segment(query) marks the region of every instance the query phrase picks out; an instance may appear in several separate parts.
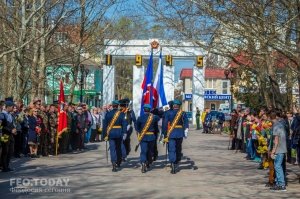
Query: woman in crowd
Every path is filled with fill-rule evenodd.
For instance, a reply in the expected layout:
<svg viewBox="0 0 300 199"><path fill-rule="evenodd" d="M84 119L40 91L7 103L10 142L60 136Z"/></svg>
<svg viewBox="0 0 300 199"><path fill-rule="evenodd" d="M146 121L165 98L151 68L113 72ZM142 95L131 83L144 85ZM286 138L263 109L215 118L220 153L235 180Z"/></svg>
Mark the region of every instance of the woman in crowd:
<svg viewBox="0 0 300 199"><path fill-rule="evenodd" d="M40 128L41 120L38 116L38 112L37 109L34 108L30 110L30 115L28 118L29 129L28 134L28 143L30 151L30 157L33 158L37 158L37 152L39 141L39 135L41 131L41 126Z"/></svg>
<svg viewBox="0 0 300 199"><path fill-rule="evenodd" d="M90 142L97 142L101 141L99 140L99 136L98 131L100 130L101 126L101 116L98 112L98 109L95 107L93 107L91 112L92 120L93 120L91 128L91 133Z"/></svg>

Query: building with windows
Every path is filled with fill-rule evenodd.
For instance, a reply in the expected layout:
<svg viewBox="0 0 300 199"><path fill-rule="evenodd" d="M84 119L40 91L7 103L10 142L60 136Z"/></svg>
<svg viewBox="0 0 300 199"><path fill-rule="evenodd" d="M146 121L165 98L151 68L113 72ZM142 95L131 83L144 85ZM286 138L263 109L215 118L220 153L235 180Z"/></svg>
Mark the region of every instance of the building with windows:
<svg viewBox="0 0 300 199"><path fill-rule="evenodd" d="M226 79L224 73L224 68L205 68L204 77L205 75L205 92L203 93L205 102L203 106L212 110L219 110L220 106L224 107L224 105L229 105L231 101L230 84L230 80ZM183 96L182 95L183 101L183 110L190 112L192 109L192 85L193 69L186 68L182 69L179 77L183 82L182 92Z"/></svg>
<svg viewBox="0 0 300 199"><path fill-rule="evenodd" d="M64 63L53 65L47 66L46 71L46 91L45 102L49 104L57 100L59 95L59 83L61 78L64 83L64 93L67 100L71 94L71 87L75 82L75 87L73 91L73 103L77 103L80 102L81 93L83 97L82 102L86 103L91 106L101 106L102 86L103 78L102 74L102 70L97 63L91 60L87 59L83 59L81 62L81 67L79 67L78 75L76 77L73 64ZM82 87L82 93L81 92L81 85Z"/></svg>
<svg viewBox="0 0 300 199"><path fill-rule="evenodd" d="M210 108L212 110L218 110L221 104L229 104L231 100L230 85L230 80L226 79L224 73L224 69L222 68L206 68L205 71L205 84L206 82L205 89L204 97L205 101L205 106L206 108Z"/></svg>

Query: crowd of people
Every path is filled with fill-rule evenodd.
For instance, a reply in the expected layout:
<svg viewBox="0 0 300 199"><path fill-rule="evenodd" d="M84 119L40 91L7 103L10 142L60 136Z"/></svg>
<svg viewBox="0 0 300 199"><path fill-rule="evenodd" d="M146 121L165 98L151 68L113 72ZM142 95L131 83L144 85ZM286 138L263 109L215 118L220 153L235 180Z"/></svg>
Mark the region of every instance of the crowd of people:
<svg viewBox="0 0 300 199"><path fill-rule="evenodd" d="M258 169L269 169L269 180L266 184L266 186L273 190L286 191L287 182L286 171L286 163L299 165L300 161L300 112L296 107L292 112L287 112L277 109L263 107L258 112L247 108L243 110L238 106L237 109L233 109L231 115L231 120L229 121L230 133L230 140L228 148L237 152L241 152L246 154L245 159L257 162L258 164ZM207 133L211 127L212 119L209 109L207 107L201 117L203 128L203 133Z"/></svg>
<svg viewBox="0 0 300 199"><path fill-rule="evenodd" d="M36 98L27 106L24 105L22 100L15 102L10 97L0 102L0 140L1 138L0 153L1 158L0 167L4 173L14 170L8 166L11 158L12 157L19 158L23 157L38 158L41 156L49 156L77 151L86 150L85 143L92 142L101 142L101 137L100 136L102 129L102 119L107 110L111 108L110 106L100 108L92 107L91 109L85 104L65 104L64 108L67 114L68 121L67 122L68 126L67 130L57 137L58 113L57 104L52 104L48 105L42 104L41 100Z"/></svg>
<svg viewBox="0 0 300 199"><path fill-rule="evenodd" d="M0 136L1 142L0 155L1 157L0 166L3 172L13 171L9 166L11 156L18 158L24 157L37 158L41 156L49 156L66 153L74 151L81 151L86 149L85 143L92 142L101 142L106 136L109 141L116 139L114 138L109 138L107 133L109 125L119 108L122 112L124 119L120 120L120 125L115 125L111 128L117 129L121 126L120 132L122 143L116 153L111 155L112 161L118 165L131 152L130 136L134 128L138 131L142 131L143 128L138 126L139 123L135 116L134 112L128 108L129 99L121 101L115 104L101 108L92 107L91 109L85 104L65 104L64 109L68 115L67 130L58 137L57 132L58 116L57 111L57 104L44 105L40 99L34 99L28 106L24 106L22 100L15 102L10 98L0 101ZM278 109L262 108L257 112L247 108L242 110L240 106L235 109L233 109L229 123L230 131L230 142L229 149L245 153L247 160L258 162L258 169L269 169L269 181L265 185L276 190L285 191L287 186L286 173L286 163L295 164L300 164L300 111L296 108L290 112L284 112ZM203 133L209 133L212 124L212 115L207 107L201 115L197 107L196 117L197 121L197 129L200 129L200 120L203 127ZM170 124L158 125L159 119L154 124L157 132L162 131L159 127L165 126L164 132L164 136L168 137L167 132L178 111L181 104L178 102L177 108L172 117ZM185 135L188 128L188 124L182 125L175 124L176 128L180 129L180 143ZM172 113L174 104L170 104L171 112L161 114L164 111L151 112L160 118L164 118ZM225 120L224 115L216 115L221 128ZM157 146L151 145L153 149L153 159L157 159ZM146 126L148 116L143 120L139 125ZM152 141L157 144L158 135ZM143 163L149 163L148 156ZM145 111L150 111L149 107L144 107ZM141 139L141 143L150 141ZM126 125L121 122L126 119ZM180 157L181 152L176 155Z"/></svg>

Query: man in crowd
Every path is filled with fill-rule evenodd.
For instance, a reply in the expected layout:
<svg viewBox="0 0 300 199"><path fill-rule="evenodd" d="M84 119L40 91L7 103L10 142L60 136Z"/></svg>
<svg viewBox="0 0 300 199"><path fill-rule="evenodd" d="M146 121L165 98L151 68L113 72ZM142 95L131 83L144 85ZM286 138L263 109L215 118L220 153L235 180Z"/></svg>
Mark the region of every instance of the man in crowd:
<svg viewBox="0 0 300 199"><path fill-rule="evenodd" d="M272 187L271 186L271 190L282 191L286 191L286 186L285 177L282 165L283 165L284 157L287 151L285 126L285 122L281 117L281 112L279 111L273 111L275 112L271 112L270 116L273 123L272 129L273 135L273 143L270 156L273 160L274 158L274 164L276 176L276 185Z"/></svg>
<svg viewBox="0 0 300 199"><path fill-rule="evenodd" d="M196 130L199 130L200 128L200 111L198 107L196 107L196 126L197 126Z"/></svg>
<svg viewBox="0 0 300 199"><path fill-rule="evenodd" d="M56 106L53 104L51 104L50 107L48 114L49 120L49 130L50 136L49 134L50 141L49 146L50 144L50 153L51 155L55 155L56 151L56 140L57 130L58 122L58 118L56 110Z"/></svg>
<svg viewBox="0 0 300 199"><path fill-rule="evenodd" d="M84 111L82 107L80 106L77 107L76 124L76 134L75 139L76 145L75 147L77 151L82 151L85 147L84 148L85 135L87 132L88 128L86 120L86 116L83 111Z"/></svg>
<svg viewBox="0 0 300 199"><path fill-rule="evenodd" d="M33 101L33 108L35 108L38 112L38 116L41 120L42 121L41 126L40 142L38 152L40 154L43 156L48 156L49 154L49 130L48 115L46 111L46 106L41 104L41 100L39 98L35 98Z"/></svg>
<svg viewBox="0 0 300 199"><path fill-rule="evenodd" d="M0 115L0 119L2 128L1 145L2 149L1 159L2 171L5 172L9 172L14 170L9 167L9 165L12 152L13 154L14 148L14 136L12 136L17 134L17 130L15 125L13 115L12 117L13 107L16 105L11 101L6 101L5 104L5 109L3 109Z"/></svg>
<svg viewBox="0 0 300 199"><path fill-rule="evenodd" d="M205 112L206 112L204 120L204 124L203 125L204 129L204 133L208 134L209 133L211 132L212 126L212 116L210 112L210 109L208 108L206 108Z"/></svg>

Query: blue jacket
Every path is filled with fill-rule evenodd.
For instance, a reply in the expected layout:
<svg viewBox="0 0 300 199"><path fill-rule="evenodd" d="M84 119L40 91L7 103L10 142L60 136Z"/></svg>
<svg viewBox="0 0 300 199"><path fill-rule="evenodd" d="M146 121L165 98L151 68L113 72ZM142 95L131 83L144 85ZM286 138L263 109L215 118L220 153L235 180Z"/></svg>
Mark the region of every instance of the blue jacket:
<svg viewBox="0 0 300 199"><path fill-rule="evenodd" d="M148 130L146 131L149 132L153 132L153 134L145 134L145 135L141 141L152 141L156 139L155 133L156 135L159 131L158 126L158 121L161 119L158 116L154 115L153 114L153 119L151 124L150 125ZM147 122L148 118L150 114L151 113L145 113L144 115L140 116L137 120L136 127L136 131L140 134Z"/></svg>
<svg viewBox="0 0 300 199"><path fill-rule="evenodd" d="M188 120L187 116L185 112L184 111L181 117L176 125L178 127L175 127L171 133L169 138L183 138L184 136L184 130L187 128L189 128ZM168 127L168 123L172 124L174 119L175 119L176 115L179 110L177 109L173 109L175 110L169 110L165 115L164 121L163 122L163 126L164 130L163 131L165 137L167 135Z"/></svg>
<svg viewBox="0 0 300 199"><path fill-rule="evenodd" d="M116 138L122 138L124 133L125 135L126 133L127 129L127 123L125 119L125 114L121 112L119 116L114 125L116 128L112 128L112 129L109 134L109 139ZM104 138L107 134L107 129L116 112L118 111L117 109L113 109L112 111L106 113L105 117L103 121L103 131L102 135Z"/></svg>
<svg viewBox="0 0 300 199"><path fill-rule="evenodd" d="M211 113L207 113L205 117L205 123L208 123L212 121L212 117Z"/></svg>
<svg viewBox="0 0 300 199"><path fill-rule="evenodd" d="M219 121L220 122L224 122L225 120L225 114L222 112L218 112L217 118Z"/></svg>

